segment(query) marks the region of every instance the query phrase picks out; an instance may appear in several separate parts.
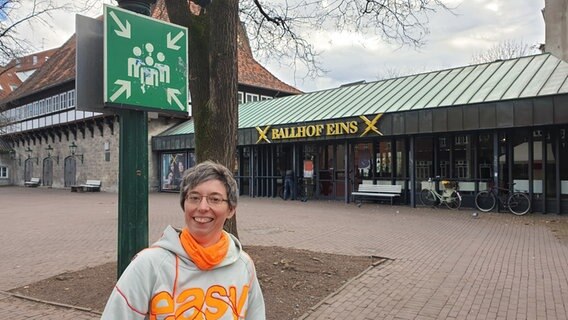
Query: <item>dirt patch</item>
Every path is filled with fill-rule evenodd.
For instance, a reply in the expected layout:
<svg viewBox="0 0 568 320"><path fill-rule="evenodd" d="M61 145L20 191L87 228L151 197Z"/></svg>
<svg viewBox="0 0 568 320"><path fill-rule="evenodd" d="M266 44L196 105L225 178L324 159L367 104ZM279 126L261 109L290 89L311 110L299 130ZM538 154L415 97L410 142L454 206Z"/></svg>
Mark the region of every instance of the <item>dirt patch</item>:
<svg viewBox="0 0 568 320"><path fill-rule="evenodd" d="M327 296L338 289L345 283L362 272L378 260L369 257L337 255L287 248L276 247L246 246L245 250L253 259L256 265L257 273L264 295L267 313L267 319L280 320L287 320L299 317ZM116 280L116 263L109 263L86 269L76 272L66 273L22 287L11 290L11 292L43 300L50 301L87 308L101 312L112 289Z"/></svg>

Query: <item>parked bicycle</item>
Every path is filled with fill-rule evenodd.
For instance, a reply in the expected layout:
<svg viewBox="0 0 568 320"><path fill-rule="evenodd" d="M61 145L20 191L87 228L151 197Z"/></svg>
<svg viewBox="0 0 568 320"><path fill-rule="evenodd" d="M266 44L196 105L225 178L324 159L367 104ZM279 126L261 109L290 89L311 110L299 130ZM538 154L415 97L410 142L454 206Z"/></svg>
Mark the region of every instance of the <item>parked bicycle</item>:
<svg viewBox="0 0 568 320"><path fill-rule="evenodd" d="M461 205L462 198L458 190L457 182L444 180L440 181L440 177L433 178L429 178L427 187L421 190L420 197L422 203L426 206L432 206L444 204L451 209L459 209ZM436 189L435 182L439 180L443 187L441 195Z"/></svg>
<svg viewBox="0 0 568 320"><path fill-rule="evenodd" d="M483 212L488 212L493 210L499 202L500 207L507 209L512 213L519 216L527 213L530 209L531 205L531 201L528 195L524 192L517 190L509 190L511 189L497 187L490 183L488 190L481 191L476 195L475 204L478 209Z"/></svg>

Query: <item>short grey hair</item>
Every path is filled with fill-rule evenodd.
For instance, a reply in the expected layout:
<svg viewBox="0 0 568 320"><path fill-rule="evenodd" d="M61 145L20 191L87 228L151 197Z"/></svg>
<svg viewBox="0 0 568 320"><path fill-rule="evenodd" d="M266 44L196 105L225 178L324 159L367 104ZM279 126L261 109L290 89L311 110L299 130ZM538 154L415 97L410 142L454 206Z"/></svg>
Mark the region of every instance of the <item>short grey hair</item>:
<svg viewBox="0 0 568 320"><path fill-rule="evenodd" d="M233 176L232 172L222 164L207 160L196 165L186 170L184 173L183 179L180 188L180 203L183 210L184 208L185 200L189 191L193 189L201 183L212 180L219 180L225 187L230 208L236 208L238 201L238 189L236 181Z"/></svg>

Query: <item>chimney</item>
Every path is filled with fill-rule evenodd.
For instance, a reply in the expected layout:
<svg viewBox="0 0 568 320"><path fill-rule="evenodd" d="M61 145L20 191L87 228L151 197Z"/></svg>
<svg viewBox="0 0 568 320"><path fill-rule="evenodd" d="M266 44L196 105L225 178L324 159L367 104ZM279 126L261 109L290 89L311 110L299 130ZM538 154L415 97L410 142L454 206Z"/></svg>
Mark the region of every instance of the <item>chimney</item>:
<svg viewBox="0 0 568 320"><path fill-rule="evenodd" d="M568 0L545 0L545 7L543 10L545 25L545 48L544 50L565 61L568 61Z"/></svg>

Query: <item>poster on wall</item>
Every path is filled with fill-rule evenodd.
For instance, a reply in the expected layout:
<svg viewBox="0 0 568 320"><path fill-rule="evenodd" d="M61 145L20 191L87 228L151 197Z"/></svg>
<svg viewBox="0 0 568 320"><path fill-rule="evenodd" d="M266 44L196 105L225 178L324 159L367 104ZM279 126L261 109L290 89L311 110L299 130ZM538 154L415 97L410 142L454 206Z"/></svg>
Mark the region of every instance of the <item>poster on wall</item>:
<svg viewBox="0 0 568 320"><path fill-rule="evenodd" d="M162 180L161 189L163 191L179 191L180 187L183 177L184 172L187 168L195 166L195 155L193 152L187 153L183 152L181 153L170 153L162 154L162 165L161 182Z"/></svg>
<svg viewBox="0 0 568 320"><path fill-rule="evenodd" d="M168 153L162 155L162 191L179 191L182 179L186 166L186 153Z"/></svg>
<svg viewBox="0 0 568 320"><path fill-rule="evenodd" d="M313 178L313 161L311 160L304 160L304 178Z"/></svg>

